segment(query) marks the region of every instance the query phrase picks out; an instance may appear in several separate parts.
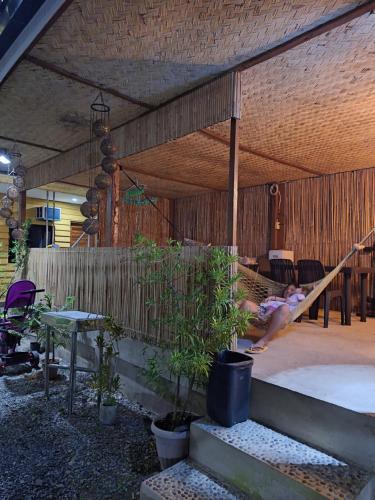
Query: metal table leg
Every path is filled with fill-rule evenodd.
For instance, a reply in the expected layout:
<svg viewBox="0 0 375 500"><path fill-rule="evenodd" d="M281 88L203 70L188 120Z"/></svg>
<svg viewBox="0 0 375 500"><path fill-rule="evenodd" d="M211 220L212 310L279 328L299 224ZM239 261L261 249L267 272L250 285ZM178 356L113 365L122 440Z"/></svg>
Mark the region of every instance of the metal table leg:
<svg viewBox="0 0 375 500"><path fill-rule="evenodd" d="M51 327L47 325L46 330L46 336L45 357L44 373L45 379L45 396L48 401L49 397L49 361L50 345L50 341Z"/></svg>
<svg viewBox="0 0 375 500"><path fill-rule="evenodd" d="M77 346L77 332L76 330L72 332L71 339L71 351L70 366L69 381L68 404L68 416L72 416L73 406L73 402L75 386L76 370Z"/></svg>
<svg viewBox="0 0 375 500"><path fill-rule="evenodd" d="M99 361L98 372L100 373L103 362L103 346L102 343L99 347L99 358L98 363ZM102 398L102 395L100 391L98 391L97 399L97 403L98 411L100 410L100 406ZM101 331L100 330L100 334L102 334L105 332Z"/></svg>
<svg viewBox="0 0 375 500"><path fill-rule="evenodd" d="M360 276L360 321L362 322L366 322L367 304L367 277L368 277L367 273L361 273Z"/></svg>

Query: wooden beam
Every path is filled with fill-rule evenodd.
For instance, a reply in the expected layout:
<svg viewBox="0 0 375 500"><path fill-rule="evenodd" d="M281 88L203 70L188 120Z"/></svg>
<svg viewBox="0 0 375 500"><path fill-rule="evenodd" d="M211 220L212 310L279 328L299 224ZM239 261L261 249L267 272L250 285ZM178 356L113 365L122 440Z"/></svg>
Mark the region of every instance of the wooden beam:
<svg viewBox="0 0 375 500"><path fill-rule="evenodd" d="M65 152L63 150L48 146L41 144L23 140L13 138L5 136L0 136L0 140L3 140L16 143L34 147L40 149L52 151L57 153L61 153Z"/></svg>
<svg viewBox="0 0 375 500"><path fill-rule="evenodd" d="M152 105L139 100L123 93L122 93L115 89L93 81L86 78L82 77L75 73L66 70L54 64L43 60L31 55L27 55L23 58L28 62L49 71L79 83L99 90L105 93L110 94L116 97L129 102L135 105L146 108L151 110L156 107Z"/></svg>
<svg viewBox="0 0 375 500"><path fill-rule="evenodd" d="M163 176L149 172L146 172L135 169L126 165L123 165L125 170L139 175L143 175L152 177L156 179L163 180L167 182L179 183L179 184L195 188L205 189L218 192L223 191L218 189L211 186L207 185L198 184L183 180L177 179L175 177ZM120 163L121 165L121 160Z"/></svg>
<svg viewBox="0 0 375 500"><path fill-rule="evenodd" d="M229 160L228 192L228 205L227 212L228 216L227 223L227 242L228 246L237 246L237 218L238 196L238 168L239 146L239 122L237 118L232 118L231 121Z"/></svg>
<svg viewBox="0 0 375 500"><path fill-rule="evenodd" d="M0 89L2 86L16 69L22 61L25 54L30 51L34 47L53 24L65 11L70 5L74 0L64 0L64 2L51 18L45 25L19 58L17 60L0 83Z"/></svg>
<svg viewBox="0 0 375 500"><path fill-rule="evenodd" d="M119 234L120 212L120 205L121 187L120 170L118 167L112 175L112 210L111 233L111 246L116 248L119 244Z"/></svg>
<svg viewBox="0 0 375 500"><path fill-rule="evenodd" d="M239 74L229 74L208 84L187 96L179 98L169 105L161 106L156 110L150 111L127 123L112 129L111 136L119 151L119 159L128 157L154 147L185 136L237 115L238 107L235 98L238 94ZM63 153L29 168L26 178L26 185L27 189L59 180L88 170L90 166L87 161L90 150L90 143L86 142Z"/></svg>
<svg viewBox="0 0 375 500"><path fill-rule="evenodd" d="M337 28L367 13L372 12L375 8L375 0L370 0L361 5L358 6L345 12L302 33L256 55L240 63L233 68L231 68L231 71L243 71L280 55L298 46Z"/></svg>
<svg viewBox="0 0 375 500"><path fill-rule="evenodd" d="M322 172L289 162L280 159L274 156L266 154L257 150L248 147L244 145L240 144L239 146L239 150L259 157L265 159L276 162L280 164L306 172L315 175L322 175ZM230 146L230 141L224 137L221 136L211 131L207 130L200 130L199 132L204 135L212 139L225 145Z"/></svg>

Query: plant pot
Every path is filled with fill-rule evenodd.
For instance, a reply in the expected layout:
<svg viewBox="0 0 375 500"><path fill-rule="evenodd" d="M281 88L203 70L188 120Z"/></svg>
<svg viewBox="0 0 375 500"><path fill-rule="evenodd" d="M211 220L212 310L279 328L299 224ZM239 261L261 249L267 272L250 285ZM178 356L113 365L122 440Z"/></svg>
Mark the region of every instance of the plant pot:
<svg viewBox="0 0 375 500"><path fill-rule="evenodd" d="M229 350L225 350L218 353L211 367L207 389L207 415L221 425L227 427L231 427L236 424L247 420L249 415L251 377L253 359L245 354Z"/></svg>
<svg viewBox="0 0 375 500"><path fill-rule="evenodd" d="M52 366L50 366L48 367L49 371L49 380L54 380L58 378L58 367ZM58 364L60 360L51 361L53 360L51 358L49 362L49 363ZM44 359L42 363L43 369L43 373L45 373L45 361Z"/></svg>
<svg viewBox="0 0 375 500"><path fill-rule="evenodd" d="M162 470L167 468L182 460L188 456L189 448L189 435L190 437L189 425L182 426L183 428L177 431L166 431L157 426L160 420L152 421L151 430L156 438L156 446L159 460Z"/></svg>
<svg viewBox="0 0 375 500"><path fill-rule="evenodd" d="M113 425L115 422L117 415L117 405L107 405L102 403L100 406L99 415L99 420L102 424L107 425Z"/></svg>

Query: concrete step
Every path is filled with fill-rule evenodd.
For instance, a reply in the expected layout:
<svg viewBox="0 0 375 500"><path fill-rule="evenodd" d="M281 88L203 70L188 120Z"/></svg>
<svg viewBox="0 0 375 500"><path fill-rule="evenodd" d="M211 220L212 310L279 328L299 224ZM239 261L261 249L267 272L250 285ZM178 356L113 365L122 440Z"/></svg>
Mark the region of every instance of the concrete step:
<svg viewBox="0 0 375 500"><path fill-rule="evenodd" d="M249 498L259 498L276 500L315 499L327 498L332 499L352 499L375 500L375 485L370 473L355 466L351 466L328 455L250 420L226 429L208 420L203 419L191 425L190 450L190 458L201 466L205 467L214 475L221 478L247 494Z"/></svg>
<svg viewBox="0 0 375 500"><path fill-rule="evenodd" d="M224 500L245 500L249 497L224 484L220 481L214 478L202 468L196 465L190 460L184 460L156 475L155 475L142 482L140 493L140 500L178 500L182 499L207 500L217 499Z"/></svg>

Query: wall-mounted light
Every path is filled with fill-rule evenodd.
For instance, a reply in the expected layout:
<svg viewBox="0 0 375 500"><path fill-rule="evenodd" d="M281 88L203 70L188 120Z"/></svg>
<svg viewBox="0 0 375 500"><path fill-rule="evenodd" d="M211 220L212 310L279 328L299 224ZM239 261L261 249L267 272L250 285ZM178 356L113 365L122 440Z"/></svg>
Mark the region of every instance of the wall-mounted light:
<svg viewBox="0 0 375 500"><path fill-rule="evenodd" d="M11 162L10 156L7 150L0 150L0 163L1 163L5 165L9 165Z"/></svg>

